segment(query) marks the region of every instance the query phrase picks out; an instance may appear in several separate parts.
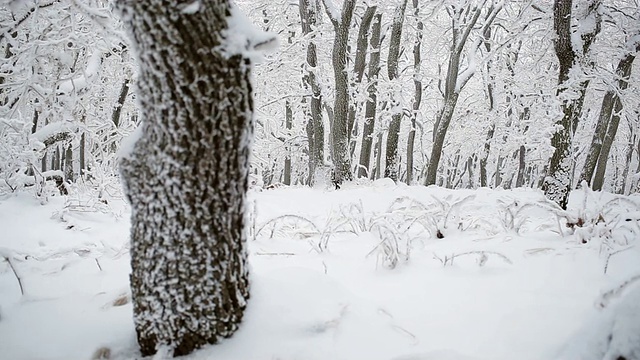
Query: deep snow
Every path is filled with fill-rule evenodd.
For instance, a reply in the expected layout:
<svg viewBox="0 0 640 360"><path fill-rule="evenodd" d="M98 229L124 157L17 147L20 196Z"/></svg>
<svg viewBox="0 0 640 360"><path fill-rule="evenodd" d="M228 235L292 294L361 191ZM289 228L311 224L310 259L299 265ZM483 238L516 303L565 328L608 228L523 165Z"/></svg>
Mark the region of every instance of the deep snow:
<svg viewBox="0 0 640 360"><path fill-rule="evenodd" d="M538 190L453 190L396 185L384 180L372 184L347 186L339 191L303 188L285 188L251 192L250 245L252 295L242 328L232 338L189 355L186 359L269 359L492 360L607 359L617 350L638 351L640 339L640 251L637 244L640 233L640 198L578 191L573 194L567 214L553 208ZM99 348L108 348L112 359L138 359L128 292L129 257L128 252L129 207L119 198L108 198L107 204L87 200L80 196L54 197L45 206L29 194L7 195L0 202L0 255L8 259L22 281L24 296L8 261L0 258L0 359L91 359ZM587 220L583 227L567 228L565 216L571 221ZM612 291L628 280L636 279L619 291Z"/></svg>

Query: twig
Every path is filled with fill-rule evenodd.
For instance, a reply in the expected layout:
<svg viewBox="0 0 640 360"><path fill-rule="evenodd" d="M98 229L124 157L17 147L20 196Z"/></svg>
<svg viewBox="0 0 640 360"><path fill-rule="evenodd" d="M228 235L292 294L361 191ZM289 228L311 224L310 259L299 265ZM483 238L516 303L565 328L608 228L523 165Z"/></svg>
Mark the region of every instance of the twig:
<svg viewBox="0 0 640 360"><path fill-rule="evenodd" d="M606 259L604 270L604 274L607 274L608 267L610 258L614 255L615 255L633 248L635 246L630 246L626 248L625 248L609 253Z"/></svg>
<svg viewBox="0 0 640 360"><path fill-rule="evenodd" d="M640 281L640 275L636 275L627 280L615 288L603 294L598 305L601 308L605 308L610 302L613 298L619 295L622 291L635 282Z"/></svg>
<svg viewBox="0 0 640 360"><path fill-rule="evenodd" d="M23 285L20 277L17 272L15 267L10 257L11 256L3 256L3 258L7 261L15 276L18 282L20 290L22 297L25 294Z"/></svg>
<svg viewBox="0 0 640 360"><path fill-rule="evenodd" d="M94 258L96 264L100 271L102 272L103 270L99 262L98 258Z"/></svg>
<svg viewBox="0 0 640 360"><path fill-rule="evenodd" d="M311 221L299 215L287 214L288 215L283 215L275 218L268 221L260 227L260 228L256 233L256 237L265 227L282 219L291 218L309 223L313 227L316 232L321 234L322 233L315 224Z"/></svg>

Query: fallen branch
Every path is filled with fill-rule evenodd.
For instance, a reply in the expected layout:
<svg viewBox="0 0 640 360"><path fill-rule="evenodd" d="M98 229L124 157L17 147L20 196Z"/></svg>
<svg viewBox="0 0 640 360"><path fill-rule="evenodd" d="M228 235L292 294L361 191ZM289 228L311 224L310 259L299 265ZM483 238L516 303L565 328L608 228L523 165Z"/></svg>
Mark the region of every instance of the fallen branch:
<svg viewBox="0 0 640 360"><path fill-rule="evenodd" d="M603 308L607 307L611 300L619 295L628 287L634 283L640 281L640 275L636 275L625 281L613 289L607 292L602 295L598 304L599 308Z"/></svg>
<svg viewBox="0 0 640 360"><path fill-rule="evenodd" d="M22 296L26 295L25 294L24 289L21 278L20 277L17 272L15 267L11 259L11 256L7 256L3 255L3 257L8 263L13 272L13 273L16 278L19 285L20 291Z"/></svg>

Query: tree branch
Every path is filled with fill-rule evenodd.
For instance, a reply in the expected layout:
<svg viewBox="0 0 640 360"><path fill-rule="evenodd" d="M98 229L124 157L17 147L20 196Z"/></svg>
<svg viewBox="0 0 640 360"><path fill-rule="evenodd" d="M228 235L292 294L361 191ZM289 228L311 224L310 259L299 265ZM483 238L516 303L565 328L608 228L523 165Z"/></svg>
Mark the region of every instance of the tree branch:
<svg viewBox="0 0 640 360"><path fill-rule="evenodd" d="M35 6L31 9L20 19L15 21L14 24L0 31L0 41L4 38L6 34L10 34L15 32L19 26L38 10L44 8L51 6L59 2L59 0L54 0L51 2L46 4L40 5Z"/></svg>

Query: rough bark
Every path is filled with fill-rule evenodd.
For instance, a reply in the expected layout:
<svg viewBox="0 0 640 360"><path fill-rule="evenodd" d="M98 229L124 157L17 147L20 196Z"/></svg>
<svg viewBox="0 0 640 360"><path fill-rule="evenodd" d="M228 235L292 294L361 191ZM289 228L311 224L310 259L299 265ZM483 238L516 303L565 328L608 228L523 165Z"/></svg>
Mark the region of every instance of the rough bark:
<svg viewBox="0 0 640 360"><path fill-rule="evenodd" d="M139 70L137 95L143 120L137 141L130 152L121 162L121 171L132 212L131 245L131 281L134 323L142 356L152 355L162 346L168 346L174 356L187 354L204 345L214 343L233 334L242 318L249 294L244 212L248 178L250 144L253 131L253 103L250 79L250 61L239 53L239 44L227 42L223 37L232 11L230 2L222 0L201 0L196 11L186 11L183 3L176 0L117 0L136 53Z"/></svg>
<svg viewBox="0 0 640 360"><path fill-rule="evenodd" d="M344 0L340 14L340 18L334 18L332 13L327 7L327 13L334 27L335 35L332 53L332 62L334 70L335 86L334 119L331 125L333 163L334 167L333 172L333 181L337 188L345 181L352 180L351 163L349 152L348 118L349 114L349 87L347 69L347 52L349 33L356 0Z"/></svg>
<svg viewBox="0 0 640 360"><path fill-rule="evenodd" d="M372 33L370 42L371 50L368 71L368 76L369 86L367 87L368 97L365 107L365 121L362 134L362 141L358 171L358 177L367 177L367 174L370 170L370 165L373 137L373 132L375 127L377 100L377 90L378 78L380 70L381 23L382 19L382 14L379 13L375 15L372 27Z"/></svg>
<svg viewBox="0 0 640 360"><path fill-rule="evenodd" d="M567 206L569 193L571 187L574 161L572 153L571 143L581 114L586 91L589 81L581 81L574 90L568 88L569 73L578 60L583 60L587 57L589 48L595 37L600 30L601 19L596 10L599 5L599 0L591 1L589 8L589 13L596 17L592 31L581 35L583 45L580 58L572 45L572 33L571 22L572 0L554 0L554 28L556 35L554 46L559 63L558 89L557 96L562 102L562 111L563 115L556 123L559 129L552 137L551 143L555 150L550 161L547 174L543 183L543 190L548 198L565 210ZM579 97L568 96L570 90L577 92Z"/></svg>
<svg viewBox="0 0 640 360"><path fill-rule="evenodd" d="M309 184L313 186L318 173L324 164L324 125L322 117L322 97L321 88L316 75L317 61L317 54L315 40L315 36L312 31L316 25L320 10L318 0L300 0L299 4L302 28L303 34L309 37L306 50L306 61L305 68L306 72L303 78L303 82L307 91L311 92L310 108L308 112L309 116L307 120L307 132L309 147Z"/></svg>

